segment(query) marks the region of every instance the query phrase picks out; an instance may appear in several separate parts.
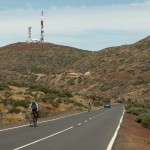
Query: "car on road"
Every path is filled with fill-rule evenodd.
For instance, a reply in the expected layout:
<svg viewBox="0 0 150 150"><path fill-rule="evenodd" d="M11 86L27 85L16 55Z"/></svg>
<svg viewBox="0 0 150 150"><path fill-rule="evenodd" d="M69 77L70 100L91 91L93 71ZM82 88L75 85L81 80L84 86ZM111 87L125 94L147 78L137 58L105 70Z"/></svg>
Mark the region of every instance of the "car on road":
<svg viewBox="0 0 150 150"><path fill-rule="evenodd" d="M104 108L110 108L110 104L111 103L107 102L104 104Z"/></svg>

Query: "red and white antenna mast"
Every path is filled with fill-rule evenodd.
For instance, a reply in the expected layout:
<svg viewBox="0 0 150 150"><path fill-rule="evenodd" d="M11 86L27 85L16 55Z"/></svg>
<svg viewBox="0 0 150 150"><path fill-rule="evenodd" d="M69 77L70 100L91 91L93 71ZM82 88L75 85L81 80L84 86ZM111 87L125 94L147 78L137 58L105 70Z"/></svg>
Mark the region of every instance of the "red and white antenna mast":
<svg viewBox="0 0 150 150"><path fill-rule="evenodd" d="M43 12L42 10L41 17L41 43L44 43L44 23Z"/></svg>

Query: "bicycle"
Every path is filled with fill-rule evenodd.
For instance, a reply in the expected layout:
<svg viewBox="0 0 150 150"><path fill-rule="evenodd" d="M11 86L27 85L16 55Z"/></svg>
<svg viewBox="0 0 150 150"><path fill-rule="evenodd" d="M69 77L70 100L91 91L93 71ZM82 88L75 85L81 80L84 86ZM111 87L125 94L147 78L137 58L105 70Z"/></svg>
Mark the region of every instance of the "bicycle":
<svg viewBox="0 0 150 150"><path fill-rule="evenodd" d="M91 101L89 101L88 104L88 112L92 111L91 110Z"/></svg>
<svg viewBox="0 0 150 150"><path fill-rule="evenodd" d="M88 112L92 111L91 110L91 106L88 107Z"/></svg>
<svg viewBox="0 0 150 150"><path fill-rule="evenodd" d="M30 126L33 127L33 126L37 127L37 113L38 112L34 111L31 113L30 120Z"/></svg>

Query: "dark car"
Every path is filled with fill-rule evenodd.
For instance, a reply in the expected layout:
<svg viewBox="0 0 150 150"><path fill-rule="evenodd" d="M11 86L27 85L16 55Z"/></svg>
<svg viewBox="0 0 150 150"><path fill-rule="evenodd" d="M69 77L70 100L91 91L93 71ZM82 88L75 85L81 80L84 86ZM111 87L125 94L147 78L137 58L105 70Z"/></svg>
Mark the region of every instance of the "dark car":
<svg viewBox="0 0 150 150"><path fill-rule="evenodd" d="M104 105L104 108L110 108L110 103L106 102Z"/></svg>

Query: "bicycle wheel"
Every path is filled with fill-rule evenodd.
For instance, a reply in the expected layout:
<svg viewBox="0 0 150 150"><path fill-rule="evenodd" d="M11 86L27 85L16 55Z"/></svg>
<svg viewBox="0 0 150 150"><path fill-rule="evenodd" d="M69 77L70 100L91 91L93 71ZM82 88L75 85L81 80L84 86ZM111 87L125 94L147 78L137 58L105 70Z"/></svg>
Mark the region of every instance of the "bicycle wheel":
<svg viewBox="0 0 150 150"><path fill-rule="evenodd" d="M34 114L31 114L30 121L30 127L33 127L34 125Z"/></svg>
<svg viewBox="0 0 150 150"><path fill-rule="evenodd" d="M38 115L34 114L33 122L35 127L37 127L37 116Z"/></svg>
<svg viewBox="0 0 150 150"><path fill-rule="evenodd" d="M34 126L37 127L37 121L34 121Z"/></svg>
<svg viewBox="0 0 150 150"><path fill-rule="evenodd" d="M30 127L33 127L34 125L32 117L30 120Z"/></svg>

